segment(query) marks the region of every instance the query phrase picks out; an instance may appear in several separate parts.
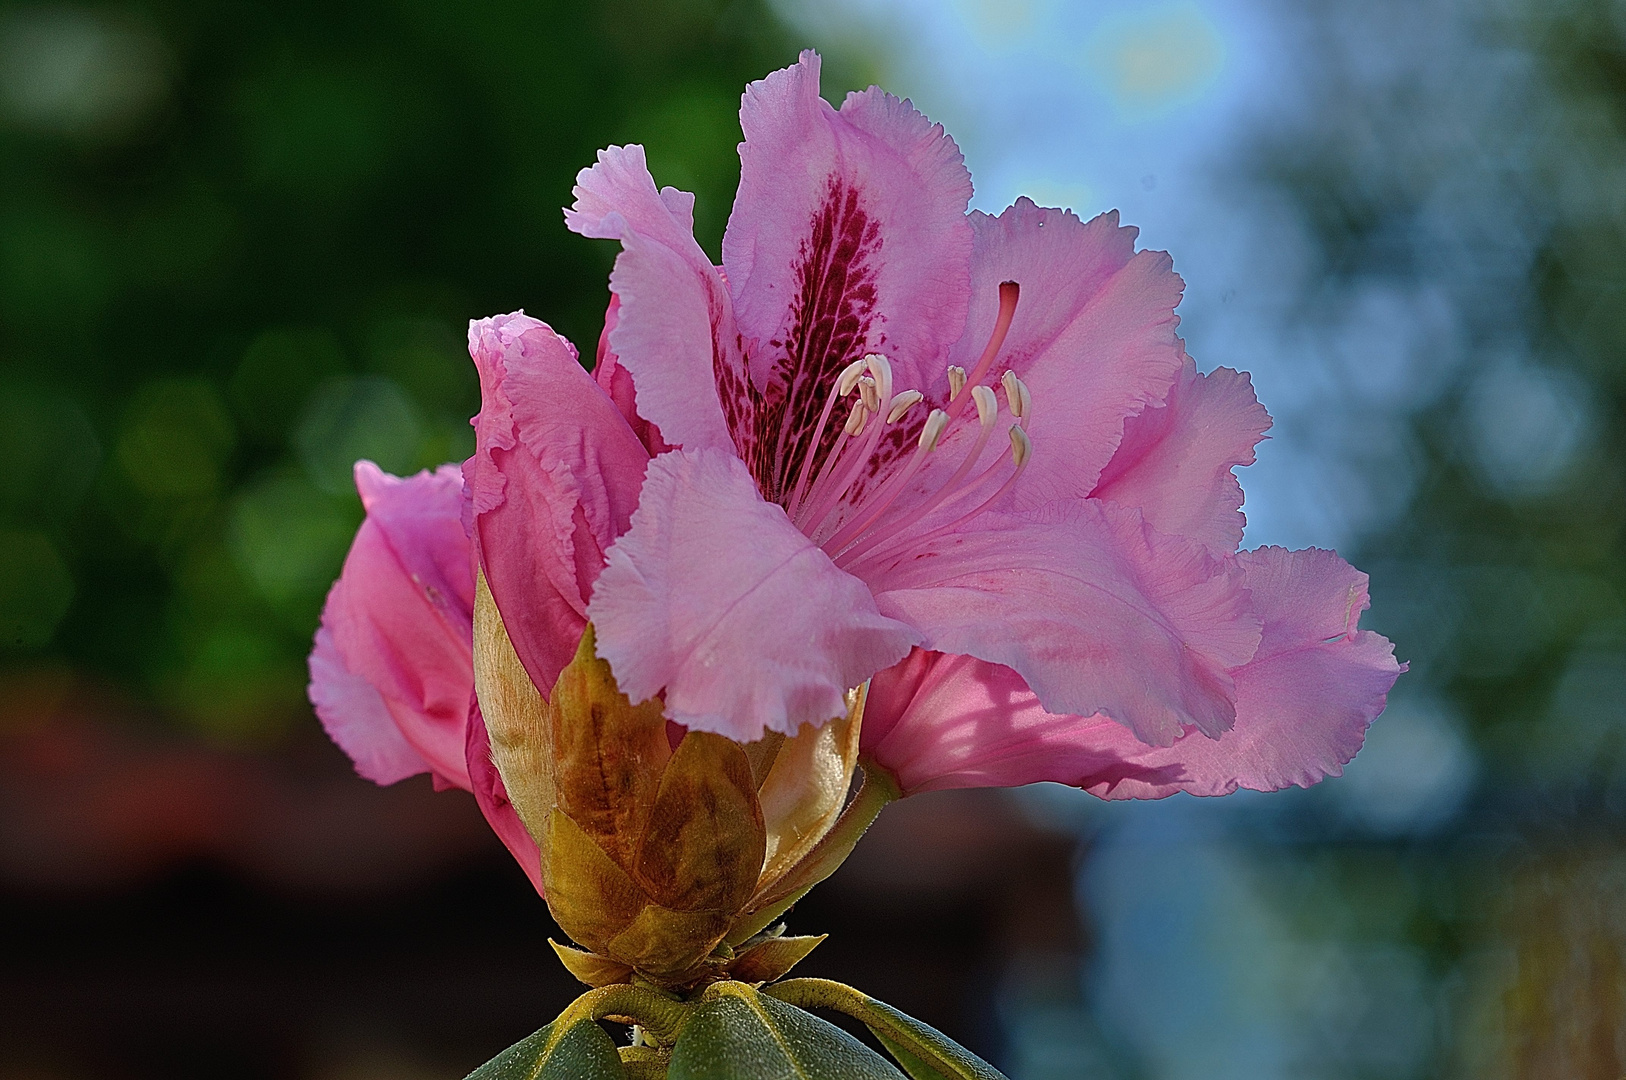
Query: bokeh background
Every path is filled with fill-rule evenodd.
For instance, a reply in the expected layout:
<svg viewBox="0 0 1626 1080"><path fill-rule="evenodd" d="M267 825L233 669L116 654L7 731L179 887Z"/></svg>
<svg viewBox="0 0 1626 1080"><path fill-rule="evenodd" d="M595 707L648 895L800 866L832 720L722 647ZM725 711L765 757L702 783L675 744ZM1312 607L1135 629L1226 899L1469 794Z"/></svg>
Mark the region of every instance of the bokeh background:
<svg viewBox="0 0 1626 1080"><path fill-rule="evenodd" d="M303 663L320 604L361 514L347 477L358 456L400 473L467 455L478 388L462 342L467 319L525 307L591 351L614 250L566 233L560 217L575 172L608 142L643 141L658 181L697 191L697 231L715 254L736 180L739 88L812 45L825 52L828 96L879 81L948 125L966 152L983 210L1025 195L1087 215L1117 207L1187 278L1182 328L1200 365L1247 368L1277 424L1245 478L1249 543L1336 546L1374 576L1373 626L1413 665L1346 776L1305 792L1109 806L1061 788L925 795L888 811L851 863L797 911L797 929L835 932L805 970L852 981L946 1029L1019 1079L1620 1078L1626 1058L1626 2L1610 0L374 0L151 3L0 4L0 1079L208 1077L451 1080L553 1015L574 992L547 949L548 916L462 793L433 794L425 777L383 790L356 779L309 713Z"/></svg>

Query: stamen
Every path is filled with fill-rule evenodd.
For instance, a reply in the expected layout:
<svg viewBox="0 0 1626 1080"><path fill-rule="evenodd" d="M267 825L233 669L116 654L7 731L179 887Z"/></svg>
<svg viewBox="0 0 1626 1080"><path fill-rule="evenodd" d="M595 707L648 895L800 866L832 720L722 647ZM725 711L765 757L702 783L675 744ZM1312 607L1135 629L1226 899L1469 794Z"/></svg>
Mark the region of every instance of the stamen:
<svg viewBox="0 0 1626 1080"><path fill-rule="evenodd" d="M1032 454L1031 440L1022 428L1014 426L1010 428L1013 458L1016 466L1011 475L993 494L973 508L947 524L910 539L910 546L917 548L953 531L995 505L1015 486ZM908 526L924 518L923 514L913 516L903 527L895 527L844 554L840 565L849 571L858 563L872 559L884 553L892 541L897 539ZM993 470L993 466L975 483L962 490L974 490Z"/></svg>
<svg viewBox="0 0 1626 1080"><path fill-rule="evenodd" d="M941 409L933 409L929 414L920 436L918 445L920 450L928 452L935 449L950 419L947 413Z"/></svg>
<svg viewBox="0 0 1626 1080"><path fill-rule="evenodd" d="M1012 448L1013 461L1017 469L1021 469L1031 457L1032 451L1032 445L1031 438L1022 427L1014 425L1008 430Z"/></svg>
<svg viewBox="0 0 1626 1080"><path fill-rule="evenodd" d="M810 441L806 444L802 464L794 491L786 504L787 513L794 519L807 488L816 456L825 430L837 400L851 393L867 366L867 359L860 359L849 364L841 373L832 392L828 397ZM833 446L826 464L835 456L838 447Z"/></svg>
<svg viewBox="0 0 1626 1080"><path fill-rule="evenodd" d="M959 396L967 381L967 375L965 369L958 365L951 365L946 369L951 390L951 399Z"/></svg>
<svg viewBox="0 0 1626 1080"><path fill-rule="evenodd" d="M1015 418L1020 421L1026 417L1031 398L1026 386L1013 370L1008 369L1002 377L1002 383L1010 410Z"/></svg>
<svg viewBox="0 0 1626 1080"><path fill-rule="evenodd" d="M1000 304L995 326L985 350L967 376L968 383L978 384L991 367L1007 335L1014 317L1020 290L1018 283L1010 280L999 285ZM949 410L952 417L964 409L965 399L956 393L951 399Z"/></svg>
<svg viewBox="0 0 1626 1080"><path fill-rule="evenodd" d="M919 390L909 390L896 395L887 417L887 424L896 423L900 420L917 404L925 397Z"/></svg>
<svg viewBox="0 0 1626 1080"><path fill-rule="evenodd" d="M881 532L861 541L855 550L862 552L895 535L909 524L924 518L946 502L956 499L975 487L962 488L961 483L981 456L997 420L997 399L992 390L984 386L973 387L972 396L978 410L980 430L972 448L946 483L921 506L912 511L904 522L890 526ZM842 555L842 549L860 538L860 533L874 523L882 511L889 507L901 491L903 485L920 466L928 450L923 446L914 456L902 474L885 484L875 497L882 502L878 510L872 511L863 510L826 542L820 544L834 558ZM944 425L949 423L945 413Z"/></svg>
<svg viewBox="0 0 1626 1080"><path fill-rule="evenodd" d="M851 393L864 373L867 366L867 358L862 358L851 363L841 373L837 382L837 395L843 397Z"/></svg>
<svg viewBox="0 0 1626 1080"><path fill-rule="evenodd" d="M875 352L864 357L870 372L875 379L888 386L892 384L892 373L889 361L882 355Z"/></svg>
<svg viewBox="0 0 1626 1080"><path fill-rule="evenodd" d="M873 412L878 411L879 407L879 397L875 381L872 377L865 375L858 380L857 385L862 400L866 408Z"/></svg>
<svg viewBox="0 0 1626 1080"><path fill-rule="evenodd" d="M876 405L872 411L880 416L880 421L868 428L862 445L851 463L838 472L832 472L833 479L826 485L823 470L813 486L815 495L808 496L811 507L804 515L799 515L795 522L805 534L817 541L817 534L827 516L839 507L842 496L870 459L886 423L884 418L889 413L893 398L891 369L888 360L877 354L871 354L864 359L875 381ZM849 417L848 432L854 436L865 430L863 421L855 429Z"/></svg>
<svg viewBox="0 0 1626 1080"><path fill-rule="evenodd" d="M972 395L978 414L980 424L985 428L991 428L997 415L997 400L993 391L986 386L978 385L972 389Z"/></svg>
<svg viewBox="0 0 1626 1080"><path fill-rule="evenodd" d="M855 437L863 431L867 422L870 410L863 399L855 402L852 410L844 427L844 431L848 436Z"/></svg>

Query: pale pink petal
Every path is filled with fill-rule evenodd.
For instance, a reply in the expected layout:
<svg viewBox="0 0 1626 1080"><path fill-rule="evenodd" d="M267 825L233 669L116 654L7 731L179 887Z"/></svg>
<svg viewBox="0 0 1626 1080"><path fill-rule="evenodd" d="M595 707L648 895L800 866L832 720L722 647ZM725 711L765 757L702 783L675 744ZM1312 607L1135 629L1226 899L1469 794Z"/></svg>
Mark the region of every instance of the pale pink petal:
<svg viewBox="0 0 1626 1080"><path fill-rule="evenodd" d="M607 344L632 377L638 415L659 428L663 438L681 447L734 449L736 435L749 434L751 402L726 285L692 236L692 196L669 188L657 192L640 145L600 150L597 165L578 173L574 206L565 213L568 227L584 236L623 242L609 283L620 304Z"/></svg>
<svg viewBox="0 0 1626 1080"><path fill-rule="evenodd" d="M476 801L488 823L522 868L539 894L544 892L538 846L513 808L500 775L491 758L488 732L476 700L470 706L466 759Z"/></svg>
<svg viewBox="0 0 1626 1080"><path fill-rule="evenodd" d="M1020 284L1020 299L1003 349L983 383L993 386L1004 369L1014 369L1031 390L1035 415L1026 424L1034 445L1034 458L1012 498L1015 508L1037 507L1052 499L1087 496L1119 444L1127 418L1164 401L1185 360L1174 311L1184 286L1166 253L1134 250L1137 229L1119 226L1116 211L1103 214L1086 223L1067 211L1040 208L1024 197L998 217L972 212L976 243L973 259L971 305L965 334L954 348L951 361L972 370L994 328L1000 282L1011 280ZM958 440L944 440L949 459Z"/></svg>
<svg viewBox="0 0 1626 1080"><path fill-rule="evenodd" d="M430 764L406 741L382 697L369 681L346 668L329 631L324 625L316 633L315 646L309 658L310 683L307 693L329 737L351 758L359 775L384 786L430 770Z"/></svg>
<svg viewBox="0 0 1626 1080"><path fill-rule="evenodd" d="M592 372L594 379L611 400L650 455L655 456L672 448L661 436L658 427L637 414L635 399L635 390L630 372L622 365L608 342L618 323L620 299L612 293L599 340L595 365Z"/></svg>
<svg viewBox="0 0 1626 1080"><path fill-rule="evenodd" d="M872 351L891 359L900 389L923 386L941 376L948 347L959 335L966 311L972 233L964 215L972 188L960 151L951 138L908 104L875 88L848 96L839 113L819 96L819 57L804 51L798 63L747 87L742 103L741 184L723 242L723 261L741 334L749 345L751 382L763 398L763 459L775 468L758 470L772 499L789 488L827 394L842 367Z"/></svg>
<svg viewBox="0 0 1626 1080"><path fill-rule="evenodd" d="M762 500L746 467L732 453L682 450L652 460L631 529L612 547L589 606L600 656L609 662L620 687L635 702L665 693L666 716L679 724L749 742L761 737L764 727L792 735L803 722L823 723L845 712L844 691L905 656L917 637L909 627L882 617L864 584L841 570L791 524L781 507Z"/></svg>
<svg viewBox="0 0 1626 1080"><path fill-rule="evenodd" d="M906 792L965 786L1011 786L1048 780L1080 787L1106 799L1160 798L1179 791L1210 797L1243 788L1265 791L1312 784L1338 774L1360 748L1367 726L1383 711L1388 691L1405 666L1394 661L1392 644L1378 634L1357 629L1358 614L1367 606L1366 578L1329 551L1265 548L1239 556L1255 608L1266 621L1256 658L1234 672L1238 711L1233 727L1213 740L1193 728L1168 747L1147 747L1129 731L1098 716L1085 717L1048 714L1015 672L964 658L920 651L872 680L863 733L866 752L894 773Z"/></svg>
<svg viewBox="0 0 1626 1080"><path fill-rule="evenodd" d="M464 755L467 706L472 687L472 572L468 542L460 523L462 481L456 465L399 480L362 461L355 471L368 516L358 531L340 577L329 594L312 662L311 694L331 735L356 761L364 776L384 782L401 778L413 761L399 745L402 739L442 784L469 787ZM383 732L376 709L380 702L393 719L398 739ZM360 692L357 678L374 688L374 698Z"/></svg>
<svg viewBox="0 0 1626 1080"><path fill-rule="evenodd" d="M1258 644L1260 620L1250 610L1239 572L1191 541L1154 532L1136 512L1088 501L1055 504L1043 514L1012 516L984 513L961 531L912 547L887 565L854 566L875 593L880 612L920 628L926 649L971 656L1015 669L1053 713L1111 716L1149 744L1171 744L1189 724L1217 734L1234 720L1234 691L1227 671L1249 660Z"/></svg>
<svg viewBox="0 0 1626 1080"><path fill-rule="evenodd" d="M1272 422L1257 400L1247 374L1222 368L1202 376L1189 357L1163 405L1150 408L1127 421L1123 441L1105 469L1091 497L1139 509L1159 531L1194 538L1220 554L1234 553L1243 536L1242 489L1231 469L1254 463L1254 448Z"/></svg>
<svg viewBox="0 0 1626 1080"><path fill-rule="evenodd" d="M545 325L520 313L472 322L469 348L481 374L482 410L475 420L477 450L463 468L471 499L471 525L482 567L519 658L537 685L548 690L573 655L585 624L586 602L610 544L629 524L648 454L614 404L580 365L571 346Z"/></svg>
<svg viewBox="0 0 1626 1080"><path fill-rule="evenodd" d="M975 659L917 649L903 662L879 673L871 680L862 729L863 750L871 759L890 771L906 795L947 788L1010 787L1046 781L1074 786L1133 778L1151 782L1161 776L1156 769L1129 763L1118 745L1125 742L1145 750L1124 727L1102 716L1083 718L1046 713L1020 676L1007 667Z"/></svg>

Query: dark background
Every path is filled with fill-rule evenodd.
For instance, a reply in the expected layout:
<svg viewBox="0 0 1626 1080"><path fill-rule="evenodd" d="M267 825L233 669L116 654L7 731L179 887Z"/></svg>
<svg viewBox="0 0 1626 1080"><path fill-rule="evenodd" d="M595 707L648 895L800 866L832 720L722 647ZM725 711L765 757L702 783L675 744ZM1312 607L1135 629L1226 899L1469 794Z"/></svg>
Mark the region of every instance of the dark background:
<svg viewBox="0 0 1626 1080"><path fill-rule="evenodd" d="M609 142L644 141L657 180L697 192L696 228L714 256L737 179L738 92L809 43L760 2L400 3L0 5L0 1080L150 1076L455 1077L552 1016L575 992L545 944L558 931L463 794L365 784L323 737L304 699L304 660L321 603L360 516L348 469L361 456L401 473L466 455L478 387L463 346L467 319L525 307L592 352L614 248L566 233L560 215L575 173ZM889 810L852 862L793 915L796 931L834 933L804 970L847 980L932 1022L1024 1077L1580 1077L1616 1080L1626 1069L1626 446L1626 7L1619 2L1432 4L1517 71L1518 94L1467 112L1425 65L1377 83L1345 76L1335 47L1298 120L1241 134L1222 176L1279 199L1311 236L1311 283L1280 319L1317 328L1366 283L1445 291L1461 316L1464 358L1418 408L1367 422L1347 470L1380 489L1402 459L1408 480L1345 552L1374 577L1373 625L1414 665L1386 719L1389 757L1424 769L1466 752L1474 767L1432 817L1386 818L1378 764L1310 792L1154 807L1090 807L1061 793L932 795ZM1202 988L1278 1025L1248 1038L1270 1068L1219 1042L1203 1055L1189 1000ZM827 96L886 77L887 41L823 40ZM1353 3L1301 6L1335 45ZM1429 710L1455 717L1456 748L1429 734ZM1198 931L1233 942L1231 954L1176 946ZM1510 377L1495 361L1513 340L1523 360ZM1245 882L1245 905L1213 882Z"/></svg>

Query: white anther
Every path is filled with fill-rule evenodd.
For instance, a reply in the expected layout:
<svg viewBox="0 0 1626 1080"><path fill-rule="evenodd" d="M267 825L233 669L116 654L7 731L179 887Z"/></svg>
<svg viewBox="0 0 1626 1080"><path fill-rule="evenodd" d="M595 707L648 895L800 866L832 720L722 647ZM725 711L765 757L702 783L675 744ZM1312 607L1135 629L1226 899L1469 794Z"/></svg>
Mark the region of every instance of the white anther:
<svg viewBox="0 0 1626 1080"><path fill-rule="evenodd" d="M1024 429L1019 426L1013 425L1009 430L1014 464L1020 469L1032 455L1032 446L1031 439Z"/></svg>
<svg viewBox="0 0 1626 1080"><path fill-rule="evenodd" d="M1019 420L1024 418L1026 414L1026 404L1029 399L1025 385L1013 370L1007 369L1003 375L1001 380L1010 410L1015 418Z"/></svg>
<svg viewBox="0 0 1626 1080"><path fill-rule="evenodd" d="M951 398L957 398L965 386L967 379L967 373L963 367L956 365L951 365L946 369L951 390Z"/></svg>
<svg viewBox="0 0 1626 1080"><path fill-rule="evenodd" d="M997 413L997 398L991 389L983 385L979 385L972 388L972 395L978 414L980 424L984 427L990 427L994 424Z"/></svg>
<svg viewBox="0 0 1626 1080"><path fill-rule="evenodd" d="M913 406L921 401L924 395L919 390L906 390L895 396L887 418L887 424L897 423Z"/></svg>
<svg viewBox="0 0 1626 1080"><path fill-rule="evenodd" d="M861 433L866 425L870 411L866 406L863 399L855 402L844 428L847 435L855 437Z"/></svg>
<svg viewBox="0 0 1626 1080"><path fill-rule="evenodd" d="M1033 407L1031 393L1026 383L1018 379L1018 385L1021 393L1022 409L1020 416L1024 424L1031 422Z"/></svg>
<svg viewBox="0 0 1626 1080"><path fill-rule="evenodd" d="M837 389L838 395L844 397L851 393L857 385L867 366L867 359L859 359L848 365L842 372L838 379Z"/></svg>
<svg viewBox="0 0 1626 1080"><path fill-rule="evenodd" d="M924 451L929 452L935 448L950 419L947 413L941 409L933 409L928 416L921 433L919 440L919 447Z"/></svg>
<svg viewBox="0 0 1626 1080"><path fill-rule="evenodd" d="M890 383L891 377L891 370L889 361L883 355L871 353L865 357L869 372L879 381Z"/></svg>
<svg viewBox="0 0 1626 1080"><path fill-rule="evenodd" d="M861 399L866 408L872 412L879 410L879 393L875 380L867 375L860 378L857 385L861 395Z"/></svg>

